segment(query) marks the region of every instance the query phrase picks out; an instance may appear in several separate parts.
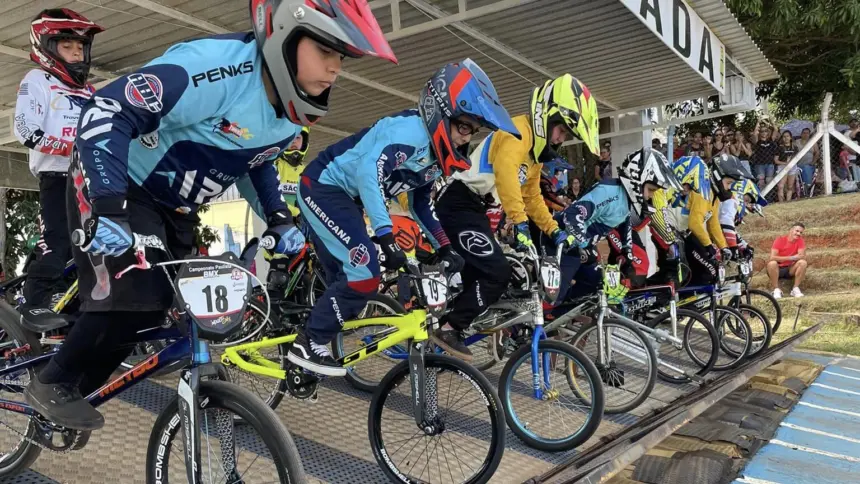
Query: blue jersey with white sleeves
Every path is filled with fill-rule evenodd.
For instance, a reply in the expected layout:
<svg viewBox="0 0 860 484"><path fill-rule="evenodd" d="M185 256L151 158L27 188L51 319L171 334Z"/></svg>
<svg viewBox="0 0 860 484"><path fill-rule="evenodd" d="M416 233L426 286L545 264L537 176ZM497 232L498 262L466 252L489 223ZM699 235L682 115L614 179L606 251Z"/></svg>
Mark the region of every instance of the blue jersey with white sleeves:
<svg viewBox="0 0 860 484"><path fill-rule="evenodd" d="M268 98L263 82L263 64L252 33L241 33L216 36L177 44L136 72L121 77L96 92L92 100L85 105L80 116L76 146L87 178L89 193L95 208L121 206L129 181L140 186L163 206L187 214L221 194L238 179L247 173L266 214L287 209L278 190L278 176L272 160L288 145L301 128L285 118L278 117Z"/></svg>
<svg viewBox="0 0 860 484"><path fill-rule="evenodd" d="M600 182L582 197L574 202L555 217L559 223L563 227L580 242L588 242L607 235L611 230L617 228L619 232L625 239L624 245L628 248L632 247L632 230L630 222L631 209L626 191L617 179L613 179Z"/></svg>
<svg viewBox="0 0 860 484"><path fill-rule="evenodd" d="M441 176L441 169L430 149L430 140L423 121L416 110L409 110L380 119L373 125L328 147L306 166L302 174L323 184L336 186L361 202L377 237L391 232L392 224L386 202L400 194L408 192L410 208L414 218L435 248L449 243L435 215L430 202L430 192L434 181Z"/></svg>

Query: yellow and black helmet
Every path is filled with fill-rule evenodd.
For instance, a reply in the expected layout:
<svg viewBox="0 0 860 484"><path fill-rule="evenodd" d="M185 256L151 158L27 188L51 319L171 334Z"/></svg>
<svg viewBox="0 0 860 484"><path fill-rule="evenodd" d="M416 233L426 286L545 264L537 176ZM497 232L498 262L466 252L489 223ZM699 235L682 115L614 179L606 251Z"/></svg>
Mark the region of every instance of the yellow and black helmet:
<svg viewBox="0 0 860 484"><path fill-rule="evenodd" d="M569 74L564 74L559 78L549 81L534 90L531 103L532 126L534 134L534 141L532 151L535 161L540 161L547 146L552 127L558 124L562 124L576 137L582 140L590 151L595 155L599 154L598 127L598 112L596 100L585 85Z"/></svg>
<svg viewBox="0 0 860 484"><path fill-rule="evenodd" d="M297 149L287 149L283 151L280 156L286 162L293 166L297 166L302 163L309 147L309 127L304 126L297 136L301 136L302 141L301 146Z"/></svg>

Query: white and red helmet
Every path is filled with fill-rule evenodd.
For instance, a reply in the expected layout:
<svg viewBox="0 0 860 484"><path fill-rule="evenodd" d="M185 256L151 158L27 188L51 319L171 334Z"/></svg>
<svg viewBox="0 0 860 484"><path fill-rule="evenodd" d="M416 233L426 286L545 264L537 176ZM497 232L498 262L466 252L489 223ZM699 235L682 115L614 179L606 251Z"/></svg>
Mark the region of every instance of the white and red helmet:
<svg viewBox="0 0 860 484"><path fill-rule="evenodd" d="M64 8L42 10L31 23L30 34L31 51L30 58L43 69L52 74L66 84L73 87L81 88L86 86L90 68L91 58L90 54L93 38L97 33L102 32L103 28L75 11ZM62 40L80 40L83 45L84 58L82 62L69 63L64 60L58 51L58 43Z"/></svg>
<svg viewBox="0 0 860 484"><path fill-rule="evenodd" d="M250 11L255 37L284 111L292 122L309 127L327 113L331 86L318 96L311 96L303 91L297 83L296 53L298 42L303 36L308 36L347 57L375 56L397 63L396 58L373 14L366 0L250 0Z"/></svg>

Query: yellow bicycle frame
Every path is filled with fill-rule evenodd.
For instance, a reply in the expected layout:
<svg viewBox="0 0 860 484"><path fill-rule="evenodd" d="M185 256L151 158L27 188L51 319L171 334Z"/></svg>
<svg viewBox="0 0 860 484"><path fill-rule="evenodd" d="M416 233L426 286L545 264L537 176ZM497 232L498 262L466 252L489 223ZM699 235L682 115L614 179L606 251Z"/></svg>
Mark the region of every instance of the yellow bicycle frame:
<svg viewBox="0 0 860 484"><path fill-rule="evenodd" d="M427 313L423 310L415 310L403 315L358 319L345 322L343 326L343 332L371 326L387 326L388 328L374 335L374 341L352 353L344 356L340 362L343 366L351 366L379 352L408 340L425 341L429 339L427 328ZM220 361L226 365L234 365L249 373L280 379L286 379L286 373L281 367L281 363L264 358L259 350L293 342L296 337L295 333L273 338L268 338L225 348ZM245 357L239 353L245 353Z"/></svg>
<svg viewBox="0 0 860 484"><path fill-rule="evenodd" d="M62 299L57 302L52 309L53 313L59 314L65 307L78 293L78 281L77 278L65 293Z"/></svg>

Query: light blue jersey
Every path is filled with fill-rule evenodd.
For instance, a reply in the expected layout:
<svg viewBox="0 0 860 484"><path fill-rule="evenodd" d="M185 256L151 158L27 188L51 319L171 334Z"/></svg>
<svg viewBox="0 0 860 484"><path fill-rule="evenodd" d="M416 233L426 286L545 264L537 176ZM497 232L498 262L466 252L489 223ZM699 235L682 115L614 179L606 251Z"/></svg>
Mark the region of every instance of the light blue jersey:
<svg viewBox="0 0 860 484"><path fill-rule="evenodd" d="M100 202L116 208L124 200L129 180L140 186L162 205L182 213L188 213L217 197L246 173L258 196L265 214L287 209L278 190L278 176L272 162L301 129L285 118L279 118L268 98L263 82L263 64L252 33L242 33L217 36L177 44L136 72L123 76L98 91L82 110L76 143L89 185L89 195L98 211Z"/></svg>

